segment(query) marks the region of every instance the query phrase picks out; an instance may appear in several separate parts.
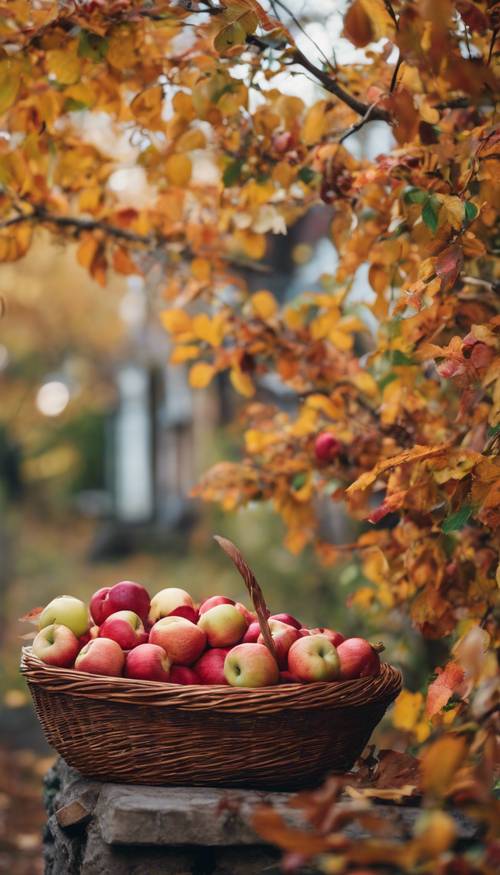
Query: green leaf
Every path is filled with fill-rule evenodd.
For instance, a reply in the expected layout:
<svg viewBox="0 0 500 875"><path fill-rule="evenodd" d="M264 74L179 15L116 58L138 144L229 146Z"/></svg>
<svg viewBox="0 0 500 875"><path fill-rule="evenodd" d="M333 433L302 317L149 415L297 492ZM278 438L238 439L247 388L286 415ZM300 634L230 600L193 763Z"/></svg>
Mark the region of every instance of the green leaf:
<svg viewBox="0 0 500 875"><path fill-rule="evenodd" d="M488 439L494 437L499 434L500 434L500 424L493 426L489 426L487 430L487 437Z"/></svg>
<svg viewBox="0 0 500 875"><path fill-rule="evenodd" d="M88 104L73 98L67 98L65 101L63 109L64 109L64 112L73 112L88 109Z"/></svg>
<svg viewBox="0 0 500 875"><path fill-rule="evenodd" d="M378 385L381 392L386 388L385 387L397 379L397 375L393 372L389 372L391 373L386 374L382 379L378 381Z"/></svg>
<svg viewBox="0 0 500 875"><path fill-rule="evenodd" d="M225 187L230 187L234 185L239 181L242 167L244 162L240 158L230 163L226 168L223 175L223 182Z"/></svg>
<svg viewBox="0 0 500 875"><path fill-rule="evenodd" d="M478 215L478 209L475 204L467 200L464 205L465 222L468 223L472 222Z"/></svg>
<svg viewBox="0 0 500 875"><path fill-rule="evenodd" d="M438 225L440 204L435 197L430 197L425 203L422 210L422 219L432 232L435 233L438 227Z"/></svg>
<svg viewBox="0 0 500 875"><path fill-rule="evenodd" d="M424 203L428 197L428 193L424 190L414 187L405 191L403 196L405 203Z"/></svg>
<svg viewBox="0 0 500 875"><path fill-rule="evenodd" d="M294 491L299 491L305 484L307 480L307 472L298 472L294 477L292 481L292 487Z"/></svg>
<svg viewBox="0 0 500 875"><path fill-rule="evenodd" d="M473 512L473 508L471 504L466 504L456 512L448 516L442 523L442 531L447 534L452 532L461 530L466 524L470 518Z"/></svg>
<svg viewBox="0 0 500 875"><path fill-rule="evenodd" d="M97 34L84 30L81 31L78 49L78 55L89 59L95 62L99 62L106 56L108 49L108 41Z"/></svg>
<svg viewBox="0 0 500 875"><path fill-rule="evenodd" d="M306 166L302 167L298 173L298 178L303 182L308 185L317 175L310 167Z"/></svg>
<svg viewBox="0 0 500 875"><path fill-rule="evenodd" d="M414 359L408 356L400 350L393 350L390 357L392 365L399 366L410 366L418 364Z"/></svg>

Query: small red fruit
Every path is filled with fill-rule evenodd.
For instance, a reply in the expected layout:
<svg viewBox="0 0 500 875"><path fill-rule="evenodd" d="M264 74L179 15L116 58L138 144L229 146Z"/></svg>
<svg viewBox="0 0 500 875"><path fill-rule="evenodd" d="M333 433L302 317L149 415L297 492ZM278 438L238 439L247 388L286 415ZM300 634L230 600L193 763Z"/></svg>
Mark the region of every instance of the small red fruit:
<svg viewBox="0 0 500 875"><path fill-rule="evenodd" d="M345 680L378 675L380 671L380 659L377 651L369 642L362 638L357 637L347 639L338 646L337 651L340 661L340 679Z"/></svg>
<svg viewBox="0 0 500 875"><path fill-rule="evenodd" d="M201 683L195 671L188 667L175 665L170 670L169 682L182 685L198 685Z"/></svg>
<svg viewBox="0 0 500 875"><path fill-rule="evenodd" d="M330 462L339 455L342 449L342 443L330 432L323 432L322 434L318 435L315 441L314 450L317 461L324 463Z"/></svg>
<svg viewBox="0 0 500 875"><path fill-rule="evenodd" d="M178 616L188 620L193 623L197 624L199 617L199 613L197 609L192 607L188 605L181 605L176 608L169 613L168 616Z"/></svg>
<svg viewBox="0 0 500 875"><path fill-rule="evenodd" d="M269 620L276 620L291 626L299 630L302 628L302 623L291 615L286 613L279 613L269 617Z"/></svg>
<svg viewBox="0 0 500 875"><path fill-rule="evenodd" d="M325 635L336 648L345 641L345 637L340 633L331 629L323 627L317 627L319 628L310 629L308 630L311 635L315 635L320 634Z"/></svg>

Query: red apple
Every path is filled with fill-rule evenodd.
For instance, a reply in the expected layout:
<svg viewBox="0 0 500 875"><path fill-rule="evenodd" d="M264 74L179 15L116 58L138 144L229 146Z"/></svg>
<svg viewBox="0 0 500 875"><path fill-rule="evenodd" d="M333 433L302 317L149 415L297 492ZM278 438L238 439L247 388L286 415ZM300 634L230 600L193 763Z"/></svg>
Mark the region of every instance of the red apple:
<svg viewBox="0 0 500 875"><path fill-rule="evenodd" d="M255 621L250 624L247 629L244 636L243 635L242 643L256 643L261 633L260 625L258 621Z"/></svg>
<svg viewBox="0 0 500 875"><path fill-rule="evenodd" d="M102 588L93 595L90 604L90 612L95 623L100 626L109 615L124 610L134 611L143 622L147 620L150 603L149 593L143 586L132 581L121 581L113 586Z"/></svg>
<svg viewBox="0 0 500 875"><path fill-rule="evenodd" d="M195 664L193 668L199 679L199 683L206 685L220 684L227 685L227 681L224 672L224 665L225 659L230 650L229 648L214 648L206 651Z"/></svg>
<svg viewBox="0 0 500 875"><path fill-rule="evenodd" d="M162 682L168 682L171 678L170 662L164 649L158 645L147 643L143 643L136 647L127 654L125 666L125 676L132 679L157 681Z"/></svg>
<svg viewBox="0 0 500 875"><path fill-rule="evenodd" d="M167 616L156 622L149 634L150 642L162 646L166 651L172 664L190 665L198 659L206 646L206 635L202 628L181 617Z"/></svg>
<svg viewBox="0 0 500 875"><path fill-rule="evenodd" d="M125 662L125 655L117 642L108 638L97 638L92 640L81 650L76 659L74 666L76 670L92 674L110 676L121 676Z"/></svg>
<svg viewBox="0 0 500 875"><path fill-rule="evenodd" d="M152 598L149 613L149 621L154 624L159 620L170 615L173 611L182 606L188 606L194 609L193 599L185 590L174 587L169 587L160 591Z"/></svg>
<svg viewBox="0 0 500 875"><path fill-rule="evenodd" d="M199 616L199 611L195 608L188 605L181 605L176 608L167 615L170 616L177 616L182 617L186 619L195 624L198 622Z"/></svg>
<svg viewBox="0 0 500 875"><path fill-rule="evenodd" d="M314 446L314 450L317 461L324 463L330 462L339 455L342 449L342 443L330 432L325 432L317 436Z"/></svg>
<svg viewBox="0 0 500 875"><path fill-rule="evenodd" d="M176 665L172 667L170 674L170 682L182 685L198 685L201 683L195 671L189 667Z"/></svg>
<svg viewBox="0 0 500 875"><path fill-rule="evenodd" d="M235 605L236 609L240 612L247 622L248 625L256 621L257 621L257 617L256 613L251 611L242 603L236 602Z"/></svg>
<svg viewBox="0 0 500 875"><path fill-rule="evenodd" d="M228 604L235 605L235 601L227 597L217 595L208 598L201 604L199 608L199 612L200 616L208 610L220 604Z"/></svg>
<svg viewBox="0 0 500 875"><path fill-rule="evenodd" d="M138 615L132 611L127 611L123 610L112 614L103 622L99 629L99 637L111 639L117 642L123 650L129 650L147 642L148 636L144 629L143 623Z"/></svg>
<svg viewBox="0 0 500 875"><path fill-rule="evenodd" d="M276 620L286 624L295 628L299 630L303 627L303 624L291 615L286 613L281 613L270 616L269 620Z"/></svg>
<svg viewBox="0 0 500 875"><path fill-rule="evenodd" d="M289 684L291 683L296 684L301 682L297 677L290 672L285 670L286 671L280 671L280 684Z"/></svg>
<svg viewBox="0 0 500 875"><path fill-rule="evenodd" d="M50 625L63 625L68 628L78 637L85 634L88 630L90 625L89 620L89 613L86 604L79 599L68 595L62 595L52 600L44 609L40 614L38 618L38 628L40 630Z"/></svg>
<svg viewBox="0 0 500 875"><path fill-rule="evenodd" d="M257 643L242 643L231 649L226 657L224 665L224 674L229 684L233 686L254 688L274 685L279 682L279 672L278 665L265 645Z"/></svg>
<svg viewBox="0 0 500 875"><path fill-rule="evenodd" d="M32 648L33 654L43 661L45 664L60 667L68 667L72 666L80 649L80 644L78 639L72 630L61 624L51 624L40 630L33 641Z"/></svg>
<svg viewBox="0 0 500 875"><path fill-rule="evenodd" d="M269 619L269 626L273 640L275 644L279 667L284 671L287 667L287 662L289 649L296 640L300 638L300 632L294 627L276 620ZM258 643L265 644L262 634L258 637Z"/></svg>
<svg viewBox="0 0 500 875"><path fill-rule="evenodd" d="M300 637L307 637L311 635L310 630L307 629L303 627L299 630L298 629Z"/></svg>
<svg viewBox="0 0 500 875"><path fill-rule="evenodd" d="M311 635L321 634L326 636L336 648L346 639L341 633L324 627L317 627L319 628L310 629L308 630Z"/></svg>
<svg viewBox="0 0 500 875"><path fill-rule="evenodd" d="M340 661L340 679L345 680L378 675L380 671L380 659L378 653L369 642L362 638L356 637L347 639L338 646L338 654Z"/></svg>
<svg viewBox="0 0 500 875"><path fill-rule="evenodd" d="M228 604L220 604L211 608L202 614L198 623L198 627L202 629L206 635L209 646L214 647L224 647L233 645L241 640L247 628L247 622L236 606Z"/></svg>
<svg viewBox="0 0 500 875"><path fill-rule="evenodd" d="M323 635L311 635L306 637L300 637L291 647L288 654L288 670L302 681L309 682L330 681L338 678L340 669L340 661L335 646Z"/></svg>

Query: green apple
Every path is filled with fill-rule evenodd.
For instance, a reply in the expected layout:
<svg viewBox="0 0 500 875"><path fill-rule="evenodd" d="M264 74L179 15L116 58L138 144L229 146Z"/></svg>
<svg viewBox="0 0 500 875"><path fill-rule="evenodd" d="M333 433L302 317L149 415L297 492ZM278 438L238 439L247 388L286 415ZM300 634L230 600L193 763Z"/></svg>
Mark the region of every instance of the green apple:
<svg viewBox="0 0 500 875"><path fill-rule="evenodd" d="M84 635L88 630L90 625L88 609L84 602L77 598L67 595L62 595L52 600L45 608L40 615L38 621L38 627L40 630L52 624L61 624L67 627L78 637Z"/></svg>

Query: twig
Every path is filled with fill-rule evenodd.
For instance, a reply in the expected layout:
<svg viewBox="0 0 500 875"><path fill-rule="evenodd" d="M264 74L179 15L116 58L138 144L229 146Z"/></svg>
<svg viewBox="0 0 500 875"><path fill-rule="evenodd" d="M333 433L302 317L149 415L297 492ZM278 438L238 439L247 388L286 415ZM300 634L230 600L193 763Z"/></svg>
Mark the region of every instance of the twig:
<svg viewBox="0 0 500 875"><path fill-rule="evenodd" d="M493 53L495 43L497 34L498 32L498 28L497 28L493 30L493 32L490 44L487 62L488 67L490 65Z"/></svg>
<svg viewBox="0 0 500 875"><path fill-rule="evenodd" d="M323 58L325 62L333 72L335 72L335 68L321 48L311 36L307 32L299 20L282 0L275 0L272 4L273 6L277 5L283 9L290 17L291 20L295 25L314 46Z"/></svg>
<svg viewBox="0 0 500 875"><path fill-rule="evenodd" d="M361 129L367 123L372 120L372 112L375 107L375 104L371 104L368 109L364 116L356 123L351 126L339 139L339 143L343 143L347 138Z"/></svg>
<svg viewBox="0 0 500 875"><path fill-rule="evenodd" d="M395 66L391 80L389 92L393 93L397 83L397 76L403 60L400 52L399 54L397 62Z"/></svg>

